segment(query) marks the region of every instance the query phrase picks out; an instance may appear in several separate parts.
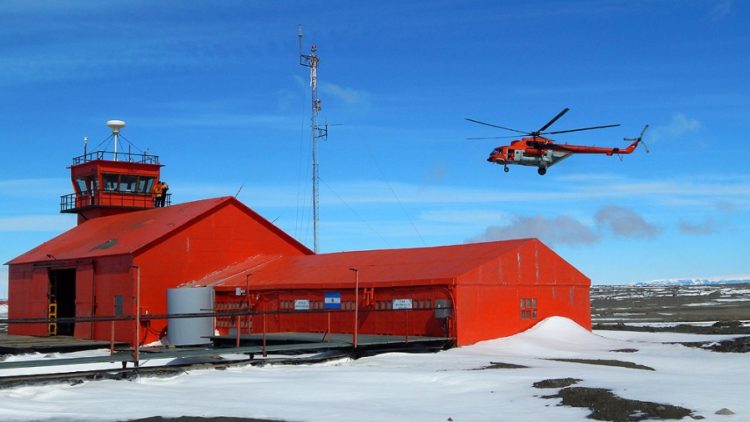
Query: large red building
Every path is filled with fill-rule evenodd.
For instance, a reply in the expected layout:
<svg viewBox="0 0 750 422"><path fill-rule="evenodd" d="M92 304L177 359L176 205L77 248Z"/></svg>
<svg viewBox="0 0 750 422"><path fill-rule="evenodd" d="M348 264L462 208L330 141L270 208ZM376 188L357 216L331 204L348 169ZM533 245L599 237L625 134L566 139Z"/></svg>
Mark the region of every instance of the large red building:
<svg viewBox="0 0 750 422"><path fill-rule="evenodd" d="M156 156L96 152L75 158L70 173L75 193L61 197L61 212L78 213L78 226L9 261L9 319L48 319L44 324L10 323L8 333L34 335L70 335L81 338L110 339L112 327L110 322L73 321L64 319L135 315L138 298L140 314L166 314L167 289L187 285L214 286L217 310L250 309L264 314L262 322L248 317L239 320L239 332L353 332L353 311L358 313L357 326L360 333L453 337L459 345L516 333L551 315L565 316L590 329L589 279L535 238L437 247L316 254L233 197L223 197L158 207L150 188L159 180L161 167ZM140 343L153 341L163 334L167 321L155 319L142 325ZM119 321L114 325L116 340L133 342L136 330L132 321ZM217 318L216 327L223 334L237 331L238 320Z"/></svg>
<svg viewBox="0 0 750 422"><path fill-rule="evenodd" d="M231 196L125 213L92 219L42 244L9 262L9 318L46 318L54 307L56 318L75 317L134 315L137 283L140 277L140 314L166 314L166 290L254 254L302 255L313 253ZM110 323L61 323L56 326L33 324L9 324L9 333L33 335L71 335L82 338L110 339ZM120 341L132 341L133 322L117 322L116 339ZM166 321L154 321L152 326L144 327L144 340L155 340L166 325Z"/></svg>
<svg viewBox="0 0 750 422"><path fill-rule="evenodd" d="M241 332L322 332L350 333L354 332L355 284L359 287L357 326L360 333L414 336L453 337L459 345L515 334L550 316L565 316L590 329L589 279L535 238L516 240L435 247L362 251L311 255L285 256L256 255L190 284L215 287L217 310L251 309L266 316L260 321L240 320ZM228 318L217 320L217 327L224 335L234 331L237 321Z"/></svg>

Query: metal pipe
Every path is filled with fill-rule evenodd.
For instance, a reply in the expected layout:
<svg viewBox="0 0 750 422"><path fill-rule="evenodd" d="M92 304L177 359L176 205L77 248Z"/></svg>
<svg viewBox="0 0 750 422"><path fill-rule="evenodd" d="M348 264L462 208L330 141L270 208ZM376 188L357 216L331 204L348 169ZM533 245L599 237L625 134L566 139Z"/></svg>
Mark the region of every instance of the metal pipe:
<svg viewBox="0 0 750 422"><path fill-rule="evenodd" d="M250 278L252 274L253 273L250 273L246 274L246 286L245 291L246 307L248 312L250 311L251 307L249 291ZM251 334L250 323L251 320L249 315L245 318L248 328L248 334Z"/></svg>
<svg viewBox="0 0 750 422"><path fill-rule="evenodd" d="M113 319L111 322L111 327L110 348L110 354L113 355L114 353L115 330L115 322ZM116 306L117 305L113 304L113 316L116 312ZM91 325L94 326L93 322Z"/></svg>
<svg viewBox="0 0 750 422"><path fill-rule="evenodd" d="M409 316L411 309L408 309L404 312L406 312L406 324L405 339L405 343L408 344L409 336Z"/></svg>
<svg viewBox="0 0 750 422"><path fill-rule="evenodd" d="M350 268L350 270L354 272L355 276L355 306L354 319L353 342L353 348L356 350L358 346L358 323L359 323L358 319L359 297L358 293L359 289L359 274L358 276L359 270L356 268Z"/></svg>
<svg viewBox="0 0 750 422"><path fill-rule="evenodd" d="M262 319L263 323L262 344L262 356L265 357L267 356L266 345L266 315L267 314L263 313L263 317Z"/></svg>
<svg viewBox="0 0 750 422"><path fill-rule="evenodd" d="M135 330L134 355L134 365L137 369L139 366L139 358L140 336L140 267L136 265L131 266L136 269L136 286L135 299L136 303L135 322L136 325Z"/></svg>
<svg viewBox="0 0 750 422"><path fill-rule="evenodd" d="M327 327L326 336L324 336L324 341L330 341L331 339L331 311L327 312Z"/></svg>
<svg viewBox="0 0 750 422"><path fill-rule="evenodd" d="M114 132L114 161L118 161L118 143L119 137L118 132Z"/></svg>
<svg viewBox="0 0 750 422"><path fill-rule="evenodd" d="M242 318L238 315L237 317L236 315L236 339L235 344L236 342L236 347L240 347L240 318Z"/></svg>

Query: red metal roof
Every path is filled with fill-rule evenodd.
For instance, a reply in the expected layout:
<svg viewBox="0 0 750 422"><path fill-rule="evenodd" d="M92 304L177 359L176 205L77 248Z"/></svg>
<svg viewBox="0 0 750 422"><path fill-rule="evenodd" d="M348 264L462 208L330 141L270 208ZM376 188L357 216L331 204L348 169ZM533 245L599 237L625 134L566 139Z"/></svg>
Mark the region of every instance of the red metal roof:
<svg viewBox="0 0 750 422"><path fill-rule="evenodd" d="M198 280L192 280L182 284L180 287L211 286L221 285L223 283L229 282L234 286L243 286L248 281L247 275L252 274L260 268L275 260L282 258L282 255L271 255L260 254L251 256L240 262L234 263L205 275Z"/></svg>
<svg viewBox="0 0 750 422"><path fill-rule="evenodd" d="M164 207L132 212L92 219L38 246L8 262L7 264L18 264L67 260L129 254L135 254L184 226L219 208L230 204L239 207L253 218L293 244L306 253L312 253L309 249L244 205L233 197L221 197L190 202Z"/></svg>
<svg viewBox="0 0 750 422"><path fill-rule="evenodd" d="M369 286L450 284L459 276L497 257L516 250L526 242L540 242L535 239L515 240L420 248L356 251L291 257L253 257L247 261L230 266L225 269L196 281L197 285L212 285L221 290L232 290L236 287L244 287L248 281L245 275L250 274L250 283L253 290L269 290L281 288L338 288L351 287L354 279L354 272L349 268L356 268L359 272L360 286Z"/></svg>

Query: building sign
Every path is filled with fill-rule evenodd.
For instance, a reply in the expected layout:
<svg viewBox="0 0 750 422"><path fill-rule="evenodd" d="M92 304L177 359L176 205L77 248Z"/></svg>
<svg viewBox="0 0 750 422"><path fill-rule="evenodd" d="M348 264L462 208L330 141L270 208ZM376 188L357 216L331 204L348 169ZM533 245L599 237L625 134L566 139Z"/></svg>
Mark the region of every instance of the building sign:
<svg viewBox="0 0 750 422"><path fill-rule="evenodd" d="M305 310L305 311L310 309L310 301L307 299L296 299L294 302L294 309L297 310Z"/></svg>
<svg viewBox="0 0 750 422"><path fill-rule="evenodd" d="M401 309L412 309L412 299L393 299L392 304L392 309L396 310Z"/></svg>
<svg viewBox="0 0 750 422"><path fill-rule="evenodd" d="M341 309L341 301L340 292L325 292L324 305L324 309Z"/></svg>

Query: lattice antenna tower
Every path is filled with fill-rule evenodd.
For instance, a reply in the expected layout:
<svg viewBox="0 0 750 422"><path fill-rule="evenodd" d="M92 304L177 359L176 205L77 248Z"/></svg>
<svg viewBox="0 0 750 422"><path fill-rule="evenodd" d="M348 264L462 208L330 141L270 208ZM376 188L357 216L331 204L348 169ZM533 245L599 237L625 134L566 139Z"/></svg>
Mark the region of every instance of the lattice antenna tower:
<svg viewBox="0 0 750 422"><path fill-rule="evenodd" d="M318 126L318 114L321 110L321 102L318 96L317 85L317 72L319 61L317 54L317 46L313 43L310 48L310 54L302 54L302 25L298 25L298 41L300 65L310 68L311 106L311 133L312 155L312 193L313 249L317 254L319 242L318 238L319 214L319 169L317 153L317 141L323 139L327 139L328 129L328 125Z"/></svg>

